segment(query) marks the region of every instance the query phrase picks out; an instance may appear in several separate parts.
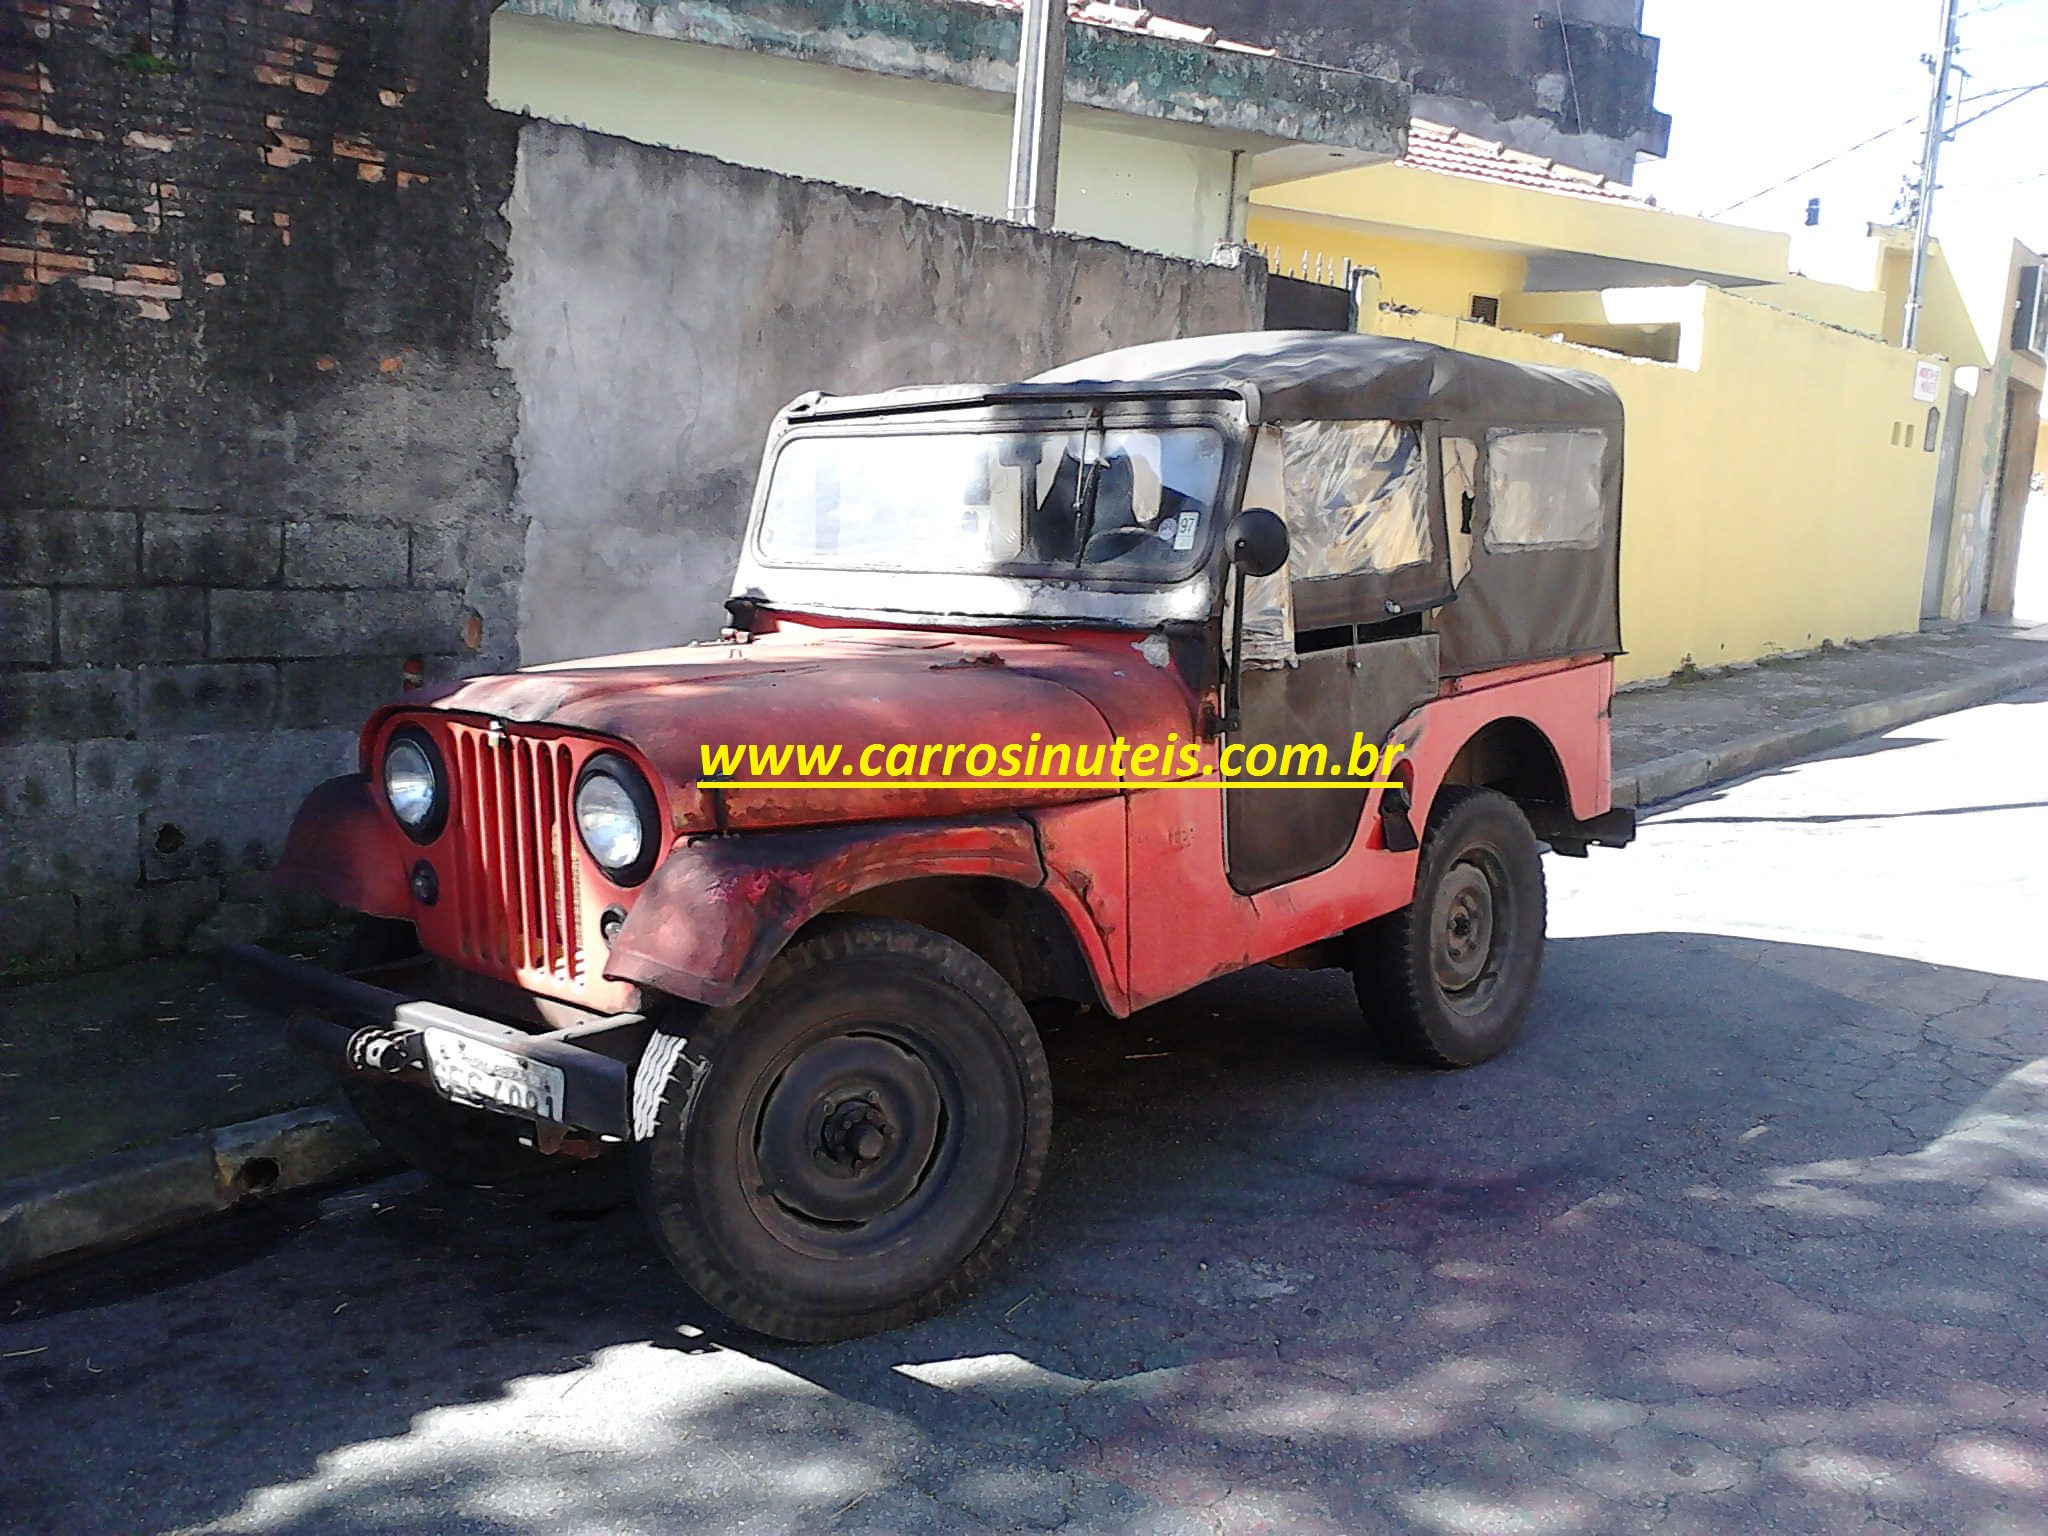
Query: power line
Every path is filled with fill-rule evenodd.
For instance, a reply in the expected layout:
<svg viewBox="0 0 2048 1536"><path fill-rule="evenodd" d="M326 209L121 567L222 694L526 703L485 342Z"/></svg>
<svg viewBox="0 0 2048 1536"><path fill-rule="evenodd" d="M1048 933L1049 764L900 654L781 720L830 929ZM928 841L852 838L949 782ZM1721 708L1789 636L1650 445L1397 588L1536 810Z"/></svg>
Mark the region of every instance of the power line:
<svg viewBox="0 0 2048 1536"><path fill-rule="evenodd" d="M1916 115L1906 118L1818 162L1732 204L1709 216L1719 218L1799 181L1806 177L1886 138L1917 121Z"/></svg>
<svg viewBox="0 0 2048 1536"><path fill-rule="evenodd" d="M2024 87L2013 89L2007 100L1952 125L1948 131L1951 135L2034 93L2048 88L2048 80Z"/></svg>
<svg viewBox="0 0 2048 1536"><path fill-rule="evenodd" d="M1972 185L1967 183L1950 191L1952 198L1970 199L2008 191L2012 188L2048 179L2048 169L1985 185Z"/></svg>
<svg viewBox="0 0 2048 1536"><path fill-rule="evenodd" d="M1726 207L1707 217L1719 218L1797 182L1848 157L1920 121L1921 115L1916 113L1831 155L1820 161ZM1950 135L2032 92L2048 88L2048 81L2031 85L1999 88L1976 93L1959 99L1959 105L2003 95L2012 99L1953 125L1949 130Z"/></svg>
<svg viewBox="0 0 2048 1536"><path fill-rule="evenodd" d="M1555 0L1559 36L1571 91L1574 129L1579 132L1584 132L1583 109L1580 98L1568 27L1564 13L1563 0Z"/></svg>

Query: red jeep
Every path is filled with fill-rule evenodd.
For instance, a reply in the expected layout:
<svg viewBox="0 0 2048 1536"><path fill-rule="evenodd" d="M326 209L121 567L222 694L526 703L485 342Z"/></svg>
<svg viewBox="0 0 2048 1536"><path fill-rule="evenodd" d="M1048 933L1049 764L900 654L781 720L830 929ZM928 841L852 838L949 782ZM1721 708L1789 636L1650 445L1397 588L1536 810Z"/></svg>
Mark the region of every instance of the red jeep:
<svg viewBox="0 0 2048 1536"><path fill-rule="evenodd" d="M1017 1231L1040 1175L1052 1124L1047 1066L1026 1001L1078 999L1120 1017L1251 964L1348 968L1373 1028L1401 1056L1448 1068L1482 1063L1514 1040L1536 988L1546 924L1540 845L1568 855L1631 838L1632 814L1610 808L1608 726L1616 620L1623 417L1599 379L1365 336L1290 331L1161 343L1089 359L1017 385L798 399L771 432L722 640L474 679L378 711L363 729L361 771L315 789L294 822L278 877L363 914L356 954L339 975L245 948L239 966L292 1011L295 1037L333 1062L367 1125L415 1165L486 1184L620 1144L658 1242L691 1288L742 1324L792 1340L849 1337L932 1313L979 1282Z"/></svg>

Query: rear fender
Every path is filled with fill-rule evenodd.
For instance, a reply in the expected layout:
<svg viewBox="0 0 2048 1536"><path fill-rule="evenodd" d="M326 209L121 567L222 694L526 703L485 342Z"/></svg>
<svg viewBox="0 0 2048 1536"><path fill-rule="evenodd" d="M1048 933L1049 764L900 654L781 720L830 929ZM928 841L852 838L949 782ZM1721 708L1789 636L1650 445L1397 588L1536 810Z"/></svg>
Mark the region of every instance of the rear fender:
<svg viewBox="0 0 2048 1536"><path fill-rule="evenodd" d="M377 805L367 773L335 777L315 787L294 816L273 880L286 888L313 892L356 912L374 916L409 919L414 915L406 882L407 861L401 835Z"/></svg>
<svg viewBox="0 0 2048 1536"><path fill-rule="evenodd" d="M716 1007L744 998L790 938L811 919L865 889L932 876L992 877L1034 889L1045 885L1045 871L1032 825L1020 816L962 821L881 823L700 838L677 844L640 895L610 948L605 975Z"/></svg>

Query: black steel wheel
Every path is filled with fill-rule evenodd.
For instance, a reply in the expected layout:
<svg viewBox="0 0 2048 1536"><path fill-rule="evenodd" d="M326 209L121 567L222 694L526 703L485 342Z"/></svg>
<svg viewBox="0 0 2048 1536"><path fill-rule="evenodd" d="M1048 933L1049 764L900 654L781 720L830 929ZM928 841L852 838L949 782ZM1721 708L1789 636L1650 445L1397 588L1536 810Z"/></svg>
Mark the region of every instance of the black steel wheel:
<svg viewBox="0 0 2048 1536"><path fill-rule="evenodd" d="M1436 797L1419 857L1415 894L1411 905L1357 929L1352 936L1352 972L1361 1008L1395 1054L1420 1064L1450 1068L1474 1066L1504 1051L1519 1034L1540 977L1546 916L1540 849L1519 806L1495 790L1446 785Z"/></svg>
<svg viewBox="0 0 2048 1536"><path fill-rule="evenodd" d="M1019 998L991 968L960 944L908 922L845 917L817 924L789 948L742 1003L671 1019L651 1043L635 1081L636 1131L633 1162L640 1201L659 1246L692 1289L732 1319L763 1334L799 1341L835 1340L892 1328L942 1309L980 1283L1019 1229L1043 1168L1050 1137L1051 1093L1043 1048Z"/></svg>

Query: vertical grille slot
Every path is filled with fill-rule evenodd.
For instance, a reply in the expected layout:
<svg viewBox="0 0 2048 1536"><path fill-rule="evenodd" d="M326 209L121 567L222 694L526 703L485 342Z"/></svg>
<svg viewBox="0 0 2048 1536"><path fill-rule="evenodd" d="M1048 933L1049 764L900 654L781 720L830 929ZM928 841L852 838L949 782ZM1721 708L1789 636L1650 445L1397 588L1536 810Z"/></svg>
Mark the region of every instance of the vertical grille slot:
<svg viewBox="0 0 2048 1536"><path fill-rule="evenodd" d="M457 805L451 828L457 845L451 852L458 942L462 955L480 969L511 975L536 971L573 984L583 979L577 875L572 820L573 753L567 744L508 734L494 734L461 724L449 723Z"/></svg>

